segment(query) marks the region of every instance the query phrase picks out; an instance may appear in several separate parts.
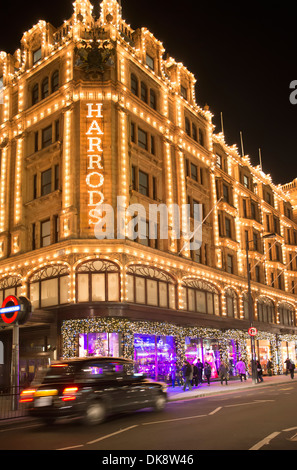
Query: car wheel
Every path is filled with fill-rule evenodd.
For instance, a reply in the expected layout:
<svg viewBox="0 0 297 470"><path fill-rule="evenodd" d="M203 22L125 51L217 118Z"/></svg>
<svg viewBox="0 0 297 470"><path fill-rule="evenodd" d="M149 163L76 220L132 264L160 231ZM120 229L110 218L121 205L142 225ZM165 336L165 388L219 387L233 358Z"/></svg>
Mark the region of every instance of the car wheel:
<svg viewBox="0 0 297 470"><path fill-rule="evenodd" d="M163 411L166 405L167 399L166 401L166 397L162 394L158 394L155 398L154 407L153 405L154 410L158 412Z"/></svg>
<svg viewBox="0 0 297 470"><path fill-rule="evenodd" d="M85 413L84 420L85 424L90 425L96 425L102 423L104 420L106 415L105 408L104 404L100 401L96 401L98 402L93 402L88 405L86 410Z"/></svg>

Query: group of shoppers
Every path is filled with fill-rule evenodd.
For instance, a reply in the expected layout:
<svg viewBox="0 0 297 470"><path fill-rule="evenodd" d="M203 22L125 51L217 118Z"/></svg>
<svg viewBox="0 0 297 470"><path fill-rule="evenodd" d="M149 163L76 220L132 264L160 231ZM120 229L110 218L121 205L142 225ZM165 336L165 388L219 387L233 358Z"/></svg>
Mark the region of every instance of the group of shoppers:
<svg viewBox="0 0 297 470"><path fill-rule="evenodd" d="M205 361L204 365L199 359L195 364L191 364L189 361L185 360L182 370L174 370L172 376L172 385L174 388L176 381L179 386L183 383L183 390L185 391L188 387L190 391L194 386L199 387L199 385L203 383L203 371L208 385L210 385L211 369L211 365ZM222 385L224 384L228 385L229 373L228 365L223 361L220 365L218 372L219 379ZM244 361L241 358L236 365L236 370L241 382L247 380L247 367ZM263 382L263 371L262 366L259 360L257 360L255 365L257 376L257 382L259 383ZM285 361L286 369L286 375L290 373L292 379L294 375L295 364L289 358ZM272 375L272 365L271 361L267 361L267 371L269 375Z"/></svg>

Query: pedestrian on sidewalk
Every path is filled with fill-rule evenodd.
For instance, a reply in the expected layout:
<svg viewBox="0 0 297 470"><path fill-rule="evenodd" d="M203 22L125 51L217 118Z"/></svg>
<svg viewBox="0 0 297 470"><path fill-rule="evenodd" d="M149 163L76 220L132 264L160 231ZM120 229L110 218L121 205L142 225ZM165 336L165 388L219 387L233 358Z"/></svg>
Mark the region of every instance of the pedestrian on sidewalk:
<svg viewBox="0 0 297 470"><path fill-rule="evenodd" d="M193 388L195 385L198 389L199 383L198 368L196 364L194 364L193 367L193 377L192 384Z"/></svg>
<svg viewBox="0 0 297 470"><path fill-rule="evenodd" d="M295 379L294 378L295 364L294 363L291 359L289 365L289 367L288 368L290 373L291 379Z"/></svg>
<svg viewBox="0 0 297 470"><path fill-rule="evenodd" d="M190 392L192 389L193 370L193 366L187 361L185 361L184 364L183 373L184 371L184 381L185 379L183 390L184 392L186 389L188 385Z"/></svg>
<svg viewBox="0 0 297 470"><path fill-rule="evenodd" d="M286 373L284 374L288 375L289 371L290 359L287 357L286 361L284 363L286 366Z"/></svg>
<svg viewBox="0 0 297 470"><path fill-rule="evenodd" d="M222 362L219 368L219 376L221 381L221 385L223 385L223 381L225 381L226 385L228 385L228 370L226 365L225 362Z"/></svg>
<svg viewBox="0 0 297 470"><path fill-rule="evenodd" d="M210 385L211 369L211 368L210 364L206 362L204 366L204 372L207 382L208 385Z"/></svg>
<svg viewBox="0 0 297 470"><path fill-rule="evenodd" d="M263 382L263 376L262 378L263 373L261 364L259 360L256 362L257 378L257 382L260 383L258 382Z"/></svg>
<svg viewBox="0 0 297 470"><path fill-rule="evenodd" d="M243 380L243 378L246 382L246 366L243 360L241 359L237 362L236 367L241 383Z"/></svg>
<svg viewBox="0 0 297 470"><path fill-rule="evenodd" d="M270 359L267 362L267 371L269 376L272 376L273 370L273 365Z"/></svg>
<svg viewBox="0 0 297 470"><path fill-rule="evenodd" d="M180 371L178 365L174 366L173 365L171 373L172 385L173 389L175 386L176 381L177 383L177 385L180 386Z"/></svg>
<svg viewBox="0 0 297 470"><path fill-rule="evenodd" d="M203 383L202 379L203 369L203 364L199 358L197 362L198 374L198 383L201 384Z"/></svg>

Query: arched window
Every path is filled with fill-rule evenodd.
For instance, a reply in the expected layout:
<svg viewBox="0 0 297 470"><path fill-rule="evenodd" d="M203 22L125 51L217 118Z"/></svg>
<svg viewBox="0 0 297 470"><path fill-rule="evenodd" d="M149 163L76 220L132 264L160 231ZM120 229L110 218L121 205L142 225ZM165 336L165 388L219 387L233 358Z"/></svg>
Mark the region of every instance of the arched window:
<svg viewBox="0 0 297 470"><path fill-rule="evenodd" d="M52 76L51 81L51 93L52 93L56 92L59 88L59 71L55 71Z"/></svg>
<svg viewBox="0 0 297 470"><path fill-rule="evenodd" d="M226 313L228 317L237 318L238 318L238 297L236 293L233 289L229 288L228 287L225 291L225 293Z"/></svg>
<svg viewBox="0 0 297 470"><path fill-rule="evenodd" d="M292 305L285 303L280 303L278 307L279 319L279 323L282 325L289 326L293 326L295 325L294 318L294 308Z"/></svg>
<svg viewBox="0 0 297 470"><path fill-rule="evenodd" d="M35 84L32 90L32 106L34 106L37 102L38 104L39 98L39 88L38 84Z"/></svg>
<svg viewBox="0 0 297 470"><path fill-rule="evenodd" d="M258 321L260 322L271 323L275 323L275 313L274 304L272 300L268 298L264 297L258 299L257 303Z"/></svg>
<svg viewBox="0 0 297 470"><path fill-rule="evenodd" d="M41 90L41 98L42 100L49 96L49 81L47 77L42 81Z"/></svg>
<svg viewBox="0 0 297 470"><path fill-rule="evenodd" d="M29 279L28 287L29 297L34 308L43 308L69 303L69 267L62 265L49 265L35 272Z"/></svg>
<svg viewBox="0 0 297 470"><path fill-rule="evenodd" d="M21 287L22 285L21 278L16 276L11 276L13 277L6 277L1 279L0 282L0 304L2 305L4 299L10 295L13 295L17 297L21 295Z"/></svg>
<svg viewBox="0 0 297 470"><path fill-rule="evenodd" d="M208 283L198 279L188 279L183 282L182 288L183 300L183 305L185 310L192 311L204 314L213 314L218 315L220 314L219 303L219 292L215 287Z"/></svg>
<svg viewBox="0 0 297 470"><path fill-rule="evenodd" d="M133 265L127 268L127 298L128 302L175 309L176 307L176 281L166 272L160 270L153 267Z"/></svg>
<svg viewBox="0 0 297 470"><path fill-rule="evenodd" d="M248 293L244 293L242 299L243 299L243 303L244 319L249 320L250 320L249 313L249 308ZM253 317L254 319L254 314ZM252 307L253 309L253 306Z"/></svg>
<svg viewBox="0 0 297 470"><path fill-rule="evenodd" d="M138 81L137 77L133 74L131 74L131 91L134 95L138 96Z"/></svg>
<svg viewBox="0 0 297 470"><path fill-rule="evenodd" d="M118 265L108 260L89 260L91 261L84 262L77 267L76 292L76 298L77 302L98 302L102 301L109 302L116 302L120 301L120 269Z"/></svg>

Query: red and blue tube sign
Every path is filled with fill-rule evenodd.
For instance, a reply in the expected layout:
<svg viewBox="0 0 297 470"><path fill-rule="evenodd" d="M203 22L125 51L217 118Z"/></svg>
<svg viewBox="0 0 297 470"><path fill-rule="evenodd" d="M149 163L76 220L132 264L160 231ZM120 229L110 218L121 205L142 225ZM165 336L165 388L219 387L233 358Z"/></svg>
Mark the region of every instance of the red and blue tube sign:
<svg viewBox="0 0 297 470"><path fill-rule="evenodd" d="M4 323L11 325L17 323L21 324L25 323L28 319L29 315L31 312L31 304L29 300L24 297L18 297L11 295L6 297L2 304L2 306L0 309L0 315Z"/></svg>

